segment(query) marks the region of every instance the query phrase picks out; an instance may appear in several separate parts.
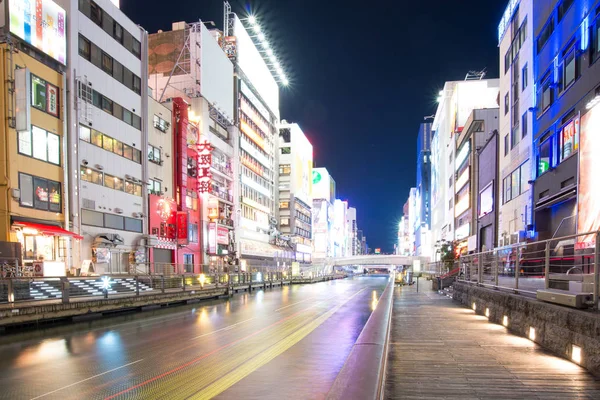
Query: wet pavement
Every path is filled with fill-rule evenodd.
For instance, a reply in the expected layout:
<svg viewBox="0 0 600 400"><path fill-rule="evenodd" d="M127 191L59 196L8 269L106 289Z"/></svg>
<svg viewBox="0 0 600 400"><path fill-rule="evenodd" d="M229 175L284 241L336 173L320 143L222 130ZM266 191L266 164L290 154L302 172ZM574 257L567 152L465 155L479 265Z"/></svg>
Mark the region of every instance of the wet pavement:
<svg viewBox="0 0 600 400"><path fill-rule="evenodd" d="M134 314L123 315L44 329L6 334L0 337L0 399L121 399L248 398L273 399L288 398L317 399L325 397L387 283L387 277L358 277L349 279L238 294L228 300L219 300Z"/></svg>
<svg viewBox="0 0 600 400"><path fill-rule="evenodd" d="M550 354L530 340L510 334L503 326L491 323L485 318L443 296L432 292L422 284L420 291L416 292L415 286L395 287L390 343L386 374L385 399L544 399L600 399L600 382L584 369L569 361Z"/></svg>

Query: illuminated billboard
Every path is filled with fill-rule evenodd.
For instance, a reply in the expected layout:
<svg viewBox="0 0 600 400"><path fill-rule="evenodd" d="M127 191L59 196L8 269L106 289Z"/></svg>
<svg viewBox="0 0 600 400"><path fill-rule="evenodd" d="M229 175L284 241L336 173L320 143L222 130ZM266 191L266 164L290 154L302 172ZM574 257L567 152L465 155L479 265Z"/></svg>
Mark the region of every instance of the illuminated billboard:
<svg viewBox="0 0 600 400"><path fill-rule="evenodd" d="M334 256L338 257L341 256L345 256L346 246L346 234L347 212L348 207L346 202L336 199L334 203L334 212L333 233L332 231L335 248L334 251L335 251Z"/></svg>
<svg viewBox="0 0 600 400"><path fill-rule="evenodd" d="M201 24L201 52L202 68L200 68L202 96L221 110L228 118L233 119L234 115L234 97L232 94L234 90L233 65L204 24Z"/></svg>
<svg viewBox="0 0 600 400"><path fill-rule="evenodd" d="M51 0L9 0L9 4L10 32L34 47L48 55L61 63L66 65L66 11Z"/></svg>
<svg viewBox="0 0 600 400"><path fill-rule="evenodd" d="M234 23L234 32L236 37L237 63L240 68L266 104L266 105L277 118L279 118L279 90L278 85L265 62L259 51L256 47L252 39L237 16L235 16Z"/></svg>
<svg viewBox="0 0 600 400"><path fill-rule="evenodd" d="M293 162L292 171L293 175L292 188L295 197L299 199L308 205L312 205L312 200L313 170L312 166L313 160L313 147L297 124L291 124L291 138L292 158Z"/></svg>
<svg viewBox="0 0 600 400"><path fill-rule="evenodd" d="M600 128L600 108L596 106L586 113L581 119L581 126L579 152L579 177L578 200L578 217L577 230L578 234L597 231L600 227L600 188L597 173L600 169L600 137L598 137L598 131ZM576 238L578 242L578 247L592 247L595 243L595 239L594 234Z"/></svg>
<svg viewBox="0 0 600 400"><path fill-rule="evenodd" d="M479 109L498 108L499 81L496 79L492 80L477 80L457 82L453 94L451 102L452 112L452 129L454 133L462 132L463 127L474 109Z"/></svg>
<svg viewBox="0 0 600 400"><path fill-rule="evenodd" d="M312 168L312 195L313 199L324 199L328 201L333 203L333 199L332 188L333 187L332 180L326 168Z"/></svg>

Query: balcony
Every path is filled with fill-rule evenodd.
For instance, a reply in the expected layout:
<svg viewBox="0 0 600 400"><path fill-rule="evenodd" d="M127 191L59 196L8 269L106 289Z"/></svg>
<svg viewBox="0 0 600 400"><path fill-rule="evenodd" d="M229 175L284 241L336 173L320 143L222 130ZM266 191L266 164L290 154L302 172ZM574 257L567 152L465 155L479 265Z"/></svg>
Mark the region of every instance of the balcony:
<svg viewBox="0 0 600 400"><path fill-rule="evenodd" d="M229 142L229 138L228 137L224 135L212 126L209 126L209 131L224 141L225 143L230 144Z"/></svg>
<svg viewBox="0 0 600 400"><path fill-rule="evenodd" d="M228 177L233 178L233 171L229 168L225 166L219 164L213 161L211 164L211 167Z"/></svg>
<svg viewBox="0 0 600 400"><path fill-rule="evenodd" d="M220 225L221 225L233 228L234 226L233 220L226 218L221 218L214 221Z"/></svg>
<svg viewBox="0 0 600 400"><path fill-rule="evenodd" d="M213 184L211 184L209 188L209 193L219 198L228 202L233 203L233 196L227 193L225 189L217 185Z"/></svg>

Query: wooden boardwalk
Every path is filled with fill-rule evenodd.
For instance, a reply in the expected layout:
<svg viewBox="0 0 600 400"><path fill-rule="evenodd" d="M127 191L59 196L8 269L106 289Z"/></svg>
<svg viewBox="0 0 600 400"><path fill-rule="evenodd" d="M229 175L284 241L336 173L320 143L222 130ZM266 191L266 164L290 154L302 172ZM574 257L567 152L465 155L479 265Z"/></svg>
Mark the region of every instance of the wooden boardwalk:
<svg viewBox="0 0 600 400"><path fill-rule="evenodd" d="M396 287L395 294L385 391L386 399L578 399L600 399L600 381L580 367L564 359L553 356L529 340L509 334L504 327L488 322L486 318L455 303L451 299L430 291L429 285L422 285L418 294L415 287Z"/></svg>

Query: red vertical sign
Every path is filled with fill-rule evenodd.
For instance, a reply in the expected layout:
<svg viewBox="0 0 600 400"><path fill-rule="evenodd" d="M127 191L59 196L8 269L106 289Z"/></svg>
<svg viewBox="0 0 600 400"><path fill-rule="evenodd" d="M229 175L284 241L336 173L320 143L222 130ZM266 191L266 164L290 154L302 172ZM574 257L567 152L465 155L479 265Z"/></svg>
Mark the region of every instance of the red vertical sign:
<svg viewBox="0 0 600 400"><path fill-rule="evenodd" d="M188 234L188 213L185 211L178 211L176 220L177 232L177 243L180 245L187 245L189 241Z"/></svg>

